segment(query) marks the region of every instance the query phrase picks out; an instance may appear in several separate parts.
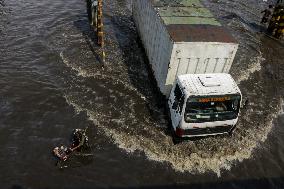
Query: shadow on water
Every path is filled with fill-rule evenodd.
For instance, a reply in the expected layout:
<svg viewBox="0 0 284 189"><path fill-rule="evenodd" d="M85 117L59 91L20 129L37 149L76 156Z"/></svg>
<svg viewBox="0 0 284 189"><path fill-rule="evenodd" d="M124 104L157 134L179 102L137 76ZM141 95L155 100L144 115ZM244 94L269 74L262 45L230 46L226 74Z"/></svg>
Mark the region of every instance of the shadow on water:
<svg viewBox="0 0 284 189"><path fill-rule="evenodd" d="M136 87L139 91L141 93L148 99L155 98L155 104L159 105L164 104L165 98L160 92L149 62L144 47L136 29L132 16L126 17L123 15L117 15L112 17L111 16L111 21L115 26L118 30L116 33L117 40L118 38L119 47L122 51L124 59L124 64L127 66L132 85ZM147 71L146 75L143 71Z"/></svg>
<svg viewBox="0 0 284 189"><path fill-rule="evenodd" d="M111 18L111 22L119 30L115 33L118 40L119 47L122 52L124 59L124 63L127 67L128 75L130 79L131 84L146 98L147 102L147 108L150 114L152 119L155 120L162 115L164 115L166 120L168 121L166 126L161 130L167 135L172 135L169 129L170 125L166 106L167 102L166 98L160 91L150 64L143 45L133 20L132 16L117 15L112 17Z"/></svg>
<svg viewBox="0 0 284 189"><path fill-rule="evenodd" d="M113 189L218 189L225 189L232 188L230 189L236 188L249 189L253 188L262 189L270 189L274 188L275 189L279 188L279 189L284 187L284 177L277 177L275 178L271 178L251 179L234 181L218 182L207 183L187 184L182 184L160 185L150 186L132 187L108 187L106 188ZM95 187L86 187L82 186L83 187L63 187L61 188L72 189L78 189L76 188L85 189L90 189ZM19 185L15 185L10 188L13 189L27 189L24 187Z"/></svg>
<svg viewBox="0 0 284 189"><path fill-rule="evenodd" d="M124 59L124 63L128 69L128 74L130 78L132 84L139 92L145 96L150 103L158 108L164 107L166 98L163 95L159 90L156 80L152 71L150 63L149 63L147 55L139 35L134 24L132 16L117 15L110 18L113 25L117 28L116 37L118 39L118 43L119 47L122 51Z"/></svg>

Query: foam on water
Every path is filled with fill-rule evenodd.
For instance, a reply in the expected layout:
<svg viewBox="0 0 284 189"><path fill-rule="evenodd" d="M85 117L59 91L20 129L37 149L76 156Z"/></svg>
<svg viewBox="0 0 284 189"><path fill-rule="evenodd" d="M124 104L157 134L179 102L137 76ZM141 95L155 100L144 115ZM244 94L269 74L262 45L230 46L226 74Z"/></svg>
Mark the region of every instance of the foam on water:
<svg viewBox="0 0 284 189"><path fill-rule="evenodd" d="M145 122L148 133L154 132L155 138L147 134L139 135L140 129L137 127L138 132L134 134L127 130L122 130L118 127L127 124L123 117L129 115L127 112L122 112L122 119L109 119L109 117L98 112L94 109L89 109L78 103L79 100L70 96L66 96L67 103L73 106L76 111L81 112L81 111L86 112L90 120L108 136L112 138L119 148L123 149L127 152L130 153L138 150L144 153L151 160L169 163L174 170L182 172L201 173L209 171L214 171L219 177L221 174L221 170L229 170L237 161L240 162L251 157L255 148L262 142L266 140L268 134L272 127L272 122L277 114L274 114L275 110L280 111L280 107L269 111L273 112L264 119L266 120L256 127L253 125L246 125L247 128L240 127L232 138L225 137L219 138L209 138L194 142L186 142L179 145L173 145L170 136L166 135L162 132L157 131L155 128L151 129L152 125L148 125ZM250 115L255 113L252 108L247 111L248 115L243 115L246 120L250 121ZM108 127L112 124L118 125L116 127ZM255 122L251 122L251 124L256 124ZM134 110L128 110L131 112Z"/></svg>
<svg viewBox="0 0 284 189"><path fill-rule="evenodd" d="M235 141L238 147L236 151L232 153L224 154L214 154L213 157L202 157L202 154L198 153L192 153L184 151L180 151L179 147L180 145L173 145L170 137L166 136L163 137L164 140L162 144L155 143L152 138L149 138L141 136L134 136L124 132L109 128L102 123L98 122L98 115L94 112L90 110L82 108L77 104L71 101L67 96L66 101L75 108L76 111L85 111L94 124L104 131L107 136L112 138L119 148L124 149L127 153L133 152L137 150L144 152L149 159L154 161L165 162L169 163L175 170L183 172L185 171L193 173L203 173L207 171L213 171L220 177L222 169L230 170L232 164L237 161L241 162L245 159L251 158L253 150L258 146L259 142L265 141L270 130L272 126L272 122L276 115L271 115L269 120L262 125L263 129L258 132L254 132L249 136L240 141ZM221 146L223 149L230 148L230 146ZM208 148L210 148L210 144L208 143ZM183 146L188 144L182 144ZM203 153L207 153L205 150Z"/></svg>
<svg viewBox="0 0 284 189"><path fill-rule="evenodd" d="M126 82L118 79L114 80L113 81L113 77L111 77L111 75L102 74L100 71L95 72L95 70L87 70L79 66L77 65L79 64L71 64L71 62L68 58L64 56L63 52L60 52L60 57L64 64L72 70L76 72L78 76L86 78L103 78L103 79L112 81L112 82L121 84L128 88L130 90L136 92L136 94L140 96L141 99L146 100L145 96L138 92L137 89L130 85Z"/></svg>
<svg viewBox="0 0 284 189"><path fill-rule="evenodd" d="M261 62L263 62L265 60L260 52L260 55L256 57L251 58L250 62L252 63L250 64L249 64L247 69L245 70L241 70L238 75L236 79L236 81L239 85L242 81L244 81L248 80L250 75L256 72L261 70Z"/></svg>

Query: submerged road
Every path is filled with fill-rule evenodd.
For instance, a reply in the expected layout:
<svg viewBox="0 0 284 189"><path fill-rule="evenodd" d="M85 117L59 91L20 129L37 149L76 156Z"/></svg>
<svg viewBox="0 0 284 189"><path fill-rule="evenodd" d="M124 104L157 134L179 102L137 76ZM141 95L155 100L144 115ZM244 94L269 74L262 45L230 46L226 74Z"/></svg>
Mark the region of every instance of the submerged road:
<svg viewBox="0 0 284 189"><path fill-rule="evenodd" d="M238 82L245 98L249 99L249 105L242 112L238 127L233 137L225 136L206 138L201 140L174 145L167 129L168 122L164 112L164 102L157 89L148 67L146 58L132 19L130 0L104 0L104 11L106 35L106 65L101 65L98 56L100 50L95 43L96 39L93 31L88 25L85 2L72 0L67 1L31 0L0 0L0 171L0 188L138 188L173 188L177 186L184 188L284 188L284 116L281 111L284 88L284 48L282 44L262 34L263 27L258 24L261 18L260 11L267 6L263 1L248 0L213 0L204 2L216 16L232 33L240 45L231 73ZM88 132L93 153L88 157L74 156L68 164L69 168L60 169L51 153L53 147L62 144L68 144L70 135L75 128L84 128L89 126Z"/></svg>

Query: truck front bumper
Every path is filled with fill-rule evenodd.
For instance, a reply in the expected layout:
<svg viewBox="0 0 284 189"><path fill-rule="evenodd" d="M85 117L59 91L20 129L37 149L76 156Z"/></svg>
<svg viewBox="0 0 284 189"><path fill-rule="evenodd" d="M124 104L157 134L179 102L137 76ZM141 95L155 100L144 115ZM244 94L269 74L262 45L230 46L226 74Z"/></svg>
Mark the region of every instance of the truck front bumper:
<svg viewBox="0 0 284 189"><path fill-rule="evenodd" d="M183 137L187 137L204 136L216 135L220 134L231 133L235 128L235 126L218 126L214 127L200 128L188 129L184 130Z"/></svg>

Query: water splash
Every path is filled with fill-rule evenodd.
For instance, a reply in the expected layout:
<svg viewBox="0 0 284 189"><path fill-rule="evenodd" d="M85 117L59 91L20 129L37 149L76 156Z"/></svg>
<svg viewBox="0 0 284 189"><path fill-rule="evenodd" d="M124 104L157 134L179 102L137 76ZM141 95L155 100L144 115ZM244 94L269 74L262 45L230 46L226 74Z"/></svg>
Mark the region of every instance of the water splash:
<svg viewBox="0 0 284 189"><path fill-rule="evenodd" d="M236 77L235 75L236 79L236 81L239 85L242 81L245 81L249 79L250 75L252 75L252 74L261 70L261 62L263 62L265 60L262 55L260 52L260 55L256 57L251 58L249 62L251 63L249 64L247 69L245 70L240 70L240 71Z"/></svg>
<svg viewBox="0 0 284 189"><path fill-rule="evenodd" d="M208 171L213 171L219 176L221 176L221 170L230 170L232 166L237 162L241 162L245 159L249 159L252 155L254 150L260 143L265 141L272 127L272 122L277 114L272 113L265 118L259 125L253 120L250 125L240 124L233 138L225 137L208 138L193 142L186 142L179 145L174 145L171 140L171 137L153 128L154 134L149 130L153 125L146 125L147 131L142 134L136 134L141 132L139 127L135 128L139 131L133 134L128 129L124 130L120 129L121 123L126 124L123 120L116 121L118 120L109 119L109 116L101 114L94 109L89 109L81 105L76 98L66 96L67 103L73 106L75 110L79 112L81 111L86 112L90 120L109 137L113 139L114 143L120 148L129 153L137 151L137 150L145 153L146 157L151 160L168 163L174 170L182 172L188 172L196 174L204 173ZM246 121L251 121L251 117L255 116L255 112L251 109L247 111L247 115L242 115ZM277 108L268 111L275 112ZM124 111L121 115L125 116L127 115ZM109 125L117 125L113 127L109 127Z"/></svg>

